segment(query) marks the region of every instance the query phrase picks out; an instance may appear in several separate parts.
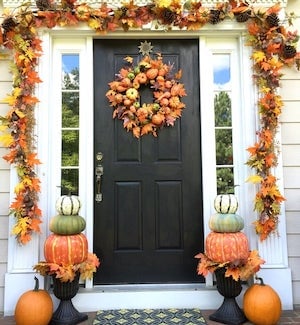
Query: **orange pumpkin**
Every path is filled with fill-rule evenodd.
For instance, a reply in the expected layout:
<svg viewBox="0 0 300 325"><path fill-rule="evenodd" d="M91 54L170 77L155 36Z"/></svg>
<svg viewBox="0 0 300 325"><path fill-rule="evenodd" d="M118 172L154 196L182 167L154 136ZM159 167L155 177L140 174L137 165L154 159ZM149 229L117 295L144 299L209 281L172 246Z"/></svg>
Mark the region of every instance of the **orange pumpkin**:
<svg viewBox="0 0 300 325"><path fill-rule="evenodd" d="M151 69L147 70L146 75L148 79L155 79L157 77L158 73L158 69L154 68L149 68Z"/></svg>
<svg viewBox="0 0 300 325"><path fill-rule="evenodd" d="M65 264L77 264L81 263L87 259L88 253L88 244L86 236L81 233L74 235L62 235L52 234L45 240L44 247L44 254L45 258L48 263Z"/></svg>
<svg viewBox="0 0 300 325"><path fill-rule="evenodd" d="M281 315L282 307L280 298L276 291L270 286L265 284L264 283L262 278L257 278L261 283L255 283L248 288L245 293L243 299L243 307L245 315L249 321L256 325L275 325L279 320Z"/></svg>
<svg viewBox="0 0 300 325"><path fill-rule="evenodd" d="M34 289L26 292L21 295L17 302L15 310L15 320L17 325L48 325L52 317L53 309L53 303L51 298L48 292L39 288L39 281L37 277L35 277L35 285Z"/></svg>
<svg viewBox="0 0 300 325"><path fill-rule="evenodd" d="M222 233L212 232L207 235L205 242L206 250L206 255L212 260L218 263L231 262L241 260L246 260L249 256L249 245L247 237L244 233L240 232L230 233Z"/></svg>

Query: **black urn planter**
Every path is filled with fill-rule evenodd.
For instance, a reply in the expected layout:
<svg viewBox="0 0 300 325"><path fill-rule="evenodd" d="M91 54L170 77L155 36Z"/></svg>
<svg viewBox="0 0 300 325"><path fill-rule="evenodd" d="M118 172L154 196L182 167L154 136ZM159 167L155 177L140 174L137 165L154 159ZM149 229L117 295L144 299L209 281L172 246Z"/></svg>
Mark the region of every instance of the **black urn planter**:
<svg viewBox="0 0 300 325"><path fill-rule="evenodd" d="M217 287L218 292L224 297L223 303L216 312L209 316L209 319L218 322L225 324L234 325L244 324L247 320L242 310L238 305L236 301L236 297L241 293L242 289L241 281L236 281L231 277L225 277L226 268L219 268L215 272Z"/></svg>
<svg viewBox="0 0 300 325"><path fill-rule="evenodd" d="M74 325L84 321L88 319L88 314L80 313L74 306L71 299L76 295L79 289L79 280L80 274L78 273L72 282L68 281L69 282L62 282L53 275L53 292L56 297L60 300L59 306L53 314L52 318L49 325Z"/></svg>

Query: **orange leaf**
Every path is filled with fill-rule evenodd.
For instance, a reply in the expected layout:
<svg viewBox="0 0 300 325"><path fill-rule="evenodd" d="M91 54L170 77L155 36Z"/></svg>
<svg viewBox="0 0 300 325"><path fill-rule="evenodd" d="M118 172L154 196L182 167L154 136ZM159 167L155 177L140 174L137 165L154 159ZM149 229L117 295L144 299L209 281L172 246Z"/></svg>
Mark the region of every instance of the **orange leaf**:
<svg viewBox="0 0 300 325"><path fill-rule="evenodd" d="M29 153L26 158L27 160L27 162L28 166L32 166L31 167L36 165L41 164L40 160L36 158L37 156L37 154L35 153Z"/></svg>
<svg viewBox="0 0 300 325"><path fill-rule="evenodd" d="M153 133L154 136L156 136L156 133L154 131L154 125L151 123L149 123L143 126L141 131L141 135L144 135L149 133Z"/></svg>

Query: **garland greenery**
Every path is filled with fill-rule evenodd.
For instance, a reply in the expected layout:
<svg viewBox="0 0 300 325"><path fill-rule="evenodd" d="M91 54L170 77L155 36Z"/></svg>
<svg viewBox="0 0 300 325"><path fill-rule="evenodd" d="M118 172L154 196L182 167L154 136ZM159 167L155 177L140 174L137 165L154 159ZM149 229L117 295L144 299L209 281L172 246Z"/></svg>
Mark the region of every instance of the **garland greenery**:
<svg viewBox="0 0 300 325"><path fill-rule="evenodd" d="M15 216L16 222L12 231L21 245L31 240L32 233L40 231L41 212L38 206L38 198L40 190L40 181L36 173L36 167L40 163L35 152L34 125L35 127L34 109L39 99L34 95L36 85L41 82L37 71L38 61L42 53L41 41L38 35L38 28L70 27L85 23L97 33L108 33L122 29L126 31L143 27L149 23L155 23L157 27L165 30L178 29L197 31L207 24L215 25L227 19L245 24L248 31L248 45L253 48L252 57L255 83L259 91L258 103L260 122L260 129L257 133L257 141L252 147L248 148L249 156L247 163L255 173L249 178L250 182L257 184L257 191L254 208L259 215L255 223L256 231L262 241L277 229L280 206L284 199L277 185L277 179L271 172L277 164L278 150L275 139L283 101L277 91L284 66L300 66L300 55L297 51L298 36L296 31L289 31L279 19L280 5L276 5L270 8L259 8L250 6L245 2L233 0L222 2L212 7L205 7L198 1L188 1L183 3L179 0L155 0L151 3L143 6L136 5L133 1L123 3L117 8L112 8L103 3L97 8L71 0L63 0L59 3L55 3L50 0L36 0L36 9L32 9L31 3L25 3L16 9L12 10L5 9L0 30L0 47L10 50L13 58L11 69L13 81L12 91L4 100L10 106L7 114L1 118L1 141L9 150L4 159L16 167L19 181L15 188L15 197L10 206L11 213Z"/></svg>

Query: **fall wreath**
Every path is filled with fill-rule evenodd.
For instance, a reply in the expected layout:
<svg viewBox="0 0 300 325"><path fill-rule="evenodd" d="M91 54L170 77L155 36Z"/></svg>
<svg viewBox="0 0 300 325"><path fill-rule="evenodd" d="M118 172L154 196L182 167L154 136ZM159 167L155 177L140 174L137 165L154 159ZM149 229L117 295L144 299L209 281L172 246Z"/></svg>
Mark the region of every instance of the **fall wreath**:
<svg viewBox="0 0 300 325"><path fill-rule="evenodd" d="M158 129L167 126L174 126L176 119L180 118L185 105L180 99L187 94L183 84L178 82L182 74L181 70L173 73L174 65L164 63L163 58L161 54L157 54L157 58L153 59L149 56L144 56L134 67L133 62L133 58L127 57L124 59L128 64L122 68L117 75L117 79L109 83L110 89L106 94L111 106L114 108L113 117L122 120L124 128L128 131L132 131L134 136L138 138L143 135L150 134L157 136ZM149 87L153 92L153 102L149 103L141 103L141 95L140 91L143 87Z"/></svg>

